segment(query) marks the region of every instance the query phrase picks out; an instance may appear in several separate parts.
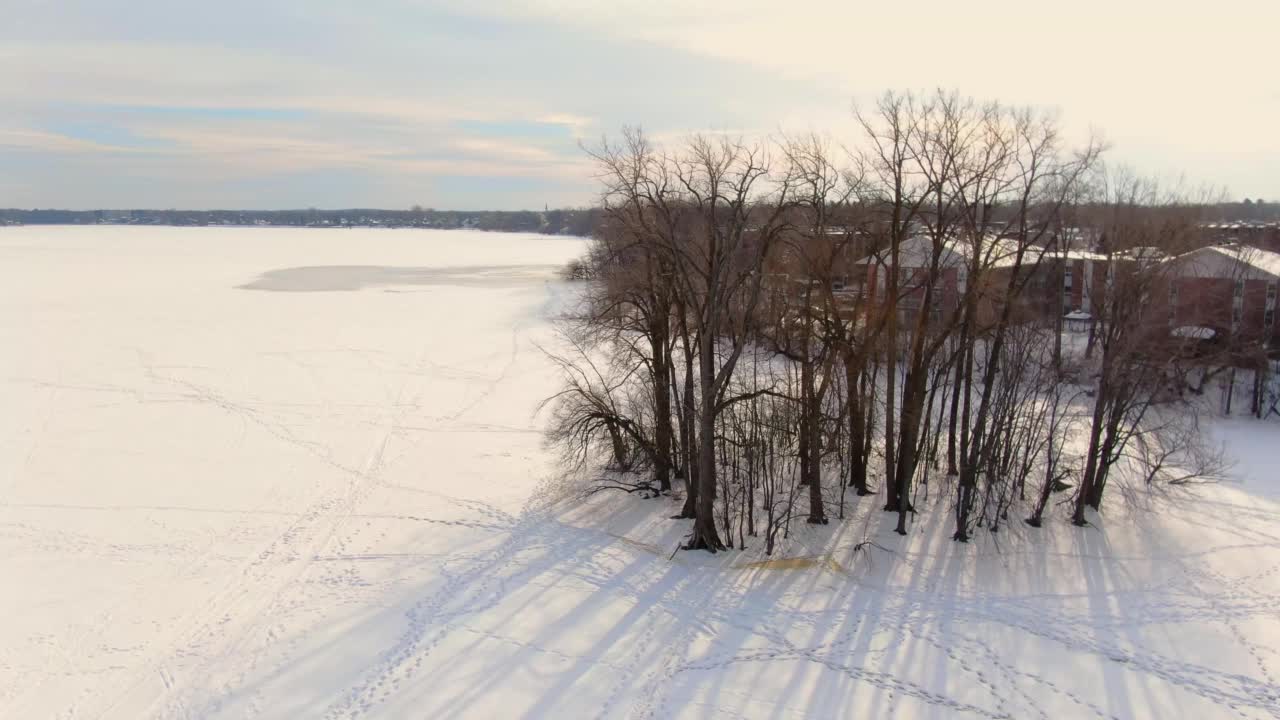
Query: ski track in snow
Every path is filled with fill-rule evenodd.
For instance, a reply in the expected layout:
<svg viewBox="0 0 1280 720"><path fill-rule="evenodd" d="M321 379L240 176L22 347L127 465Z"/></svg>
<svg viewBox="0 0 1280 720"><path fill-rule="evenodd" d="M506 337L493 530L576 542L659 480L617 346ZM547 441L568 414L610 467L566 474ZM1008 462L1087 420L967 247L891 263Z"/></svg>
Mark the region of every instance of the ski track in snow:
<svg viewBox="0 0 1280 720"><path fill-rule="evenodd" d="M880 536L889 552L821 549L838 564L785 570L734 567L736 554L670 553L683 531L666 502L616 496L549 503L539 482L546 458L529 413L554 382L533 342L543 343L554 294L536 283L521 293L470 287L432 302L430 294L324 293L327 312L366 302L342 338L327 321L276 341L318 311L288 295L229 289L219 302L243 302L287 318L230 355L151 346L164 328L134 334L100 365L69 366L60 354L0 368L0 398L27 402L0 503L0 560L22 572L46 561L124 567L136 581L99 600L69 577L65 589L41 585L43 605L0 597L11 617L33 618L31 628L0 619L0 718L327 718L527 716L608 718L869 716L1015 718L1143 718L1157 701L1168 716L1280 718L1280 505L1208 487L1200 504L1160 506L1134 532L1056 527L1053 544L1026 536L1006 549ZM245 474L268 462L240 497L151 493L127 476L95 495L90 464L63 469L59 456L107 437L100 457L124 464L158 462L164 438L131 447L108 427L117 417L147 420L142 432L190 421L168 439L178 445L191 432L208 433L209 455ZM276 266L300 265L300 253L328 252L333 266L355 264L345 235L320 248L286 239ZM244 257L220 288L263 269L255 248L230 248ZM449 339L406 331L426 309L435 312ZM848 528L878 520L869 498L852 508ZM0 314L0 332L25 334L24 314ZM177 314L169 330L191 334L200 324ZM473 252L489 240L467 236L450 252ZM392 322L363 334L370 317L396 312ZM141 619L145 632L122 641L120 629ZM65 281L60 267L36 265L55 284ZM163 603L169 586L184 588L181 602ZM162 255L168 246L159 234L144 247ZM405 242L395 253L422 254L423 246ZM80 412L108 425L78 427ZM500 237L490 254L513 253ZM480 332L484 345L457 344ZM199 462L174 454L176 468ZM259 381L259 367L279 374Z"/></svg>

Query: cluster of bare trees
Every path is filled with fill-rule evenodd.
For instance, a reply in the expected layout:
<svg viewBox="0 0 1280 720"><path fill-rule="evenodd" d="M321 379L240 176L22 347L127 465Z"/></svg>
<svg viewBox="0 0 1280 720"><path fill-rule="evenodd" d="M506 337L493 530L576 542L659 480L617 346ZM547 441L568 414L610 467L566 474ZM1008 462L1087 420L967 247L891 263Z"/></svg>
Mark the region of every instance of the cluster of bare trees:
<svg viewBox="0 0 1280 720"><path fill-rule="evenodd" d="M563 320L564 349L555 354L567 382L548 402L552 441L572 464L607 467L599 487L684 496L680 517L693 520L687 548L715 550L761 536L769 552L799 518L822 525L856 499L877 496L905 535L922 497L948 502L956 540L967 541L978 526L996 532L1014 511L1038 528L1054 493L1074 489L1074 521L1086 522L1085 507L1099 508L1114 467L1158 458L1163 468L1206 468L1198 440L1187 435L1190 404L1181 398L1191 366L1175 348L1156 352L1141 307L1159 280L1160 263L1110 262L1086 343L1063 343L1060 262L1067 249L1085 247L1110 259L1138 247L1171 248L1191 241L1194 209L1163 196L1153 184L1103 169L1098 144L1070 147L1052 117L941 92L931 95L889 94L858 118L860 133L846 146L815 134L764 142L698 135L675 148L657 147L637 129L592 150L602 185L602 220L574 274L588 278L580 307Z"/></svg>

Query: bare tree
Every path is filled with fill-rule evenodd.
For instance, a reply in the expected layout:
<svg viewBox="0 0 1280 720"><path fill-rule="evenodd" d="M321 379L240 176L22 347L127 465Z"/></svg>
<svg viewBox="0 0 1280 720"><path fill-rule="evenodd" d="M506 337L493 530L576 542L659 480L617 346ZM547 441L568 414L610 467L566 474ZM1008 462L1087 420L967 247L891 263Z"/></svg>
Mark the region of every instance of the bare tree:
<svg viewBox="0 0 1280 720"><path fill-rule="evenodd" d="M1084 507L1098 508L1113 467L1153 483L1185 483L1212 475L1221 458L1202 443L1196 398L1209 379L1241 367L1255 370L1250 411L1265 415L1268 366L1256 347L1234 342L1217 355L1188 351L1149 310L1175 264L1159 258L1194 245L1196 207L1131 176L1099 170L1100 145L1068 146L1051 115L939 93L886 95L858 119L861 151L838 160L831 141L813 134L764 143L701 135L669 148L658 148L636 129L594 149L604 201L589 253L569 273L584 280L582 309L564 320L565 349L552 356L565 374L564 390L546 403L552 418L549 438L575 468L595 461L607 469L602 487L666 494L677 477L684 480L684 505L675 517L693 520L685 548L717 551L762 535L768 554L791 532L793 518L824 526L832 516L829 469L840 469L839 518L844 519L845 487L871 494L871 468L883 460L884 510L896 513L896 532L905 535L917 502L929 502L938 485L955 513L954 540L967 541L977 527L996 532L1022 507L1028 526L1041 527L1050 498L1080 476L1073 521L1084 523ZM1087 288L1094 316L1085 356L1063 343L1063 260L1082 240L1106 274Z"/></svg>
<svg viewBox="0 0 1280 720"><path fill-rule="evenodd" d="M725 396L732 375L750 334L750 325L761 297L762 269L769 249L787 229L786 215L793 202L791 177L772 174L767 148L725 138L693 137L673 163L674 173L692 215L691 233L679 237L671 249L676 287L685 309L696 322L698 333L697 359L699 404L697 434L698 497L689 548L715 551L724 548L716 530L714 512L716 489L715 427L718 414L735 399Z"/></svg>
<svg viewBox="0 0 1280 720"><path fill-rule="evenodd" d="M1149 411L1174 387L1185 387L1187 369L1177 354L1168 350L1166 323L1153 320L1145 308L1171 271L1171 264L1160 261L1150 249L1166 254L1188 249L1196 239L1196 208L1185 205L1180 197L1163 193L1158 184L1123 171L1100 174L1098 190L1101 196L1096 218L1109 262L1105 295L1097 306L1095 341L1100 349L1084 470L1073 515L1074 524L1086 525L1085 507L1099 510L1112 467L1122 458L1130 442L1145 431Z"/></svg>

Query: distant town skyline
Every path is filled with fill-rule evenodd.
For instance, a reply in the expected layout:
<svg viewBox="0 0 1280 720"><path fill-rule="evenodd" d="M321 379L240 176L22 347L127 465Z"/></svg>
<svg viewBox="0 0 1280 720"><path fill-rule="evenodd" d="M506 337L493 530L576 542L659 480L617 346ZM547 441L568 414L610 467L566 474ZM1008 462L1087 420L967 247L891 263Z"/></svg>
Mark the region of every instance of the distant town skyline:
<svg viewBox="0 0 1280 720"><path fill-rule="evenodd" d="M1280 3L1233 0L1184 7L1144 0L1084 1L1048 10L1031 3L1000 0L977 7L928 0L905 8L810 2L779 4L749 0L721 7L667 1L501 0L478 7L425 0L370 0L357 4L289 0L201 3L140 0L113 6L91 0L9 2L0 34L0 207L253 209L326 207L538 209L592 204L596 199L592 165L579 147L637 124L662 141L701 131L759 134L809 129L851 139L852 105L867 105L886 89L952 88L977 98L1058 109L1068 131L1084 136L1094 128L1112 146L1107 159L1149 173L1220 189L1228 198L1280 201L1280 95L1272 34L1280 22Z"/></svg>

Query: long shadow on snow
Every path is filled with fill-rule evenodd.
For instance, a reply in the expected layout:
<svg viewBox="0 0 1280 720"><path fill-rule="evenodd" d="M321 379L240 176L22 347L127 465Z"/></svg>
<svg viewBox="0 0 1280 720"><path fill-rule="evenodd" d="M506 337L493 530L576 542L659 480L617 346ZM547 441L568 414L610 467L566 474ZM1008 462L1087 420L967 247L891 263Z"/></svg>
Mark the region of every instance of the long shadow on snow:
<svg viewBox="0 0 1280 720"><path fill-rule="evenodd" d="M504 714L528 717L562 716L573 708L598 707L602 716L711 714L714 708L776 718L795 711L815 715L843 707L927 717L1050 717L1057 708L1102 717L1138 717L1158 704L1158 686L1173 686L1209 701L1265 710L1277 689L1256 679L1165 657L1145 647L1140 628L1147 622L1193 621L1202 606L1168 601L1150 567L1152 558L1119 558L1110 550L1106 528L1060 528L1045 537L1021 537L1009 551L986 539L962 546L949 541L950 528L936 517L918 519L906 540L891 534L893 516L878 511L875 497L857 502L848 528L867 515L870 537L893 552L858 553L834 540L828 546L844 567L734 567L737 554L669 553L688 528L673 520L654 542L652 527L670 509L664 501L617 500L526 512L478 551L445 564L443 581L405 594L418 599L356 620L323 651L337 653L398 613L399 634L361 678L327 707L297 707L300 715L342 717L405 712L453 717L485 714L495 695L518 686L526 695L512 696ZM1123 673L1105 673L1103 691L1088 693L1048 670L1009 655L1070 656L1123 667ZM1144 542L1176 552L1158 526L1138 524ZM1217 604L1221 614L1266 612L1253 604ZM1020 588L991 584L993 567L1019 579ZM923 513L948 511L944 499ZM263 689L291 667L263 680Z"/></svg>

